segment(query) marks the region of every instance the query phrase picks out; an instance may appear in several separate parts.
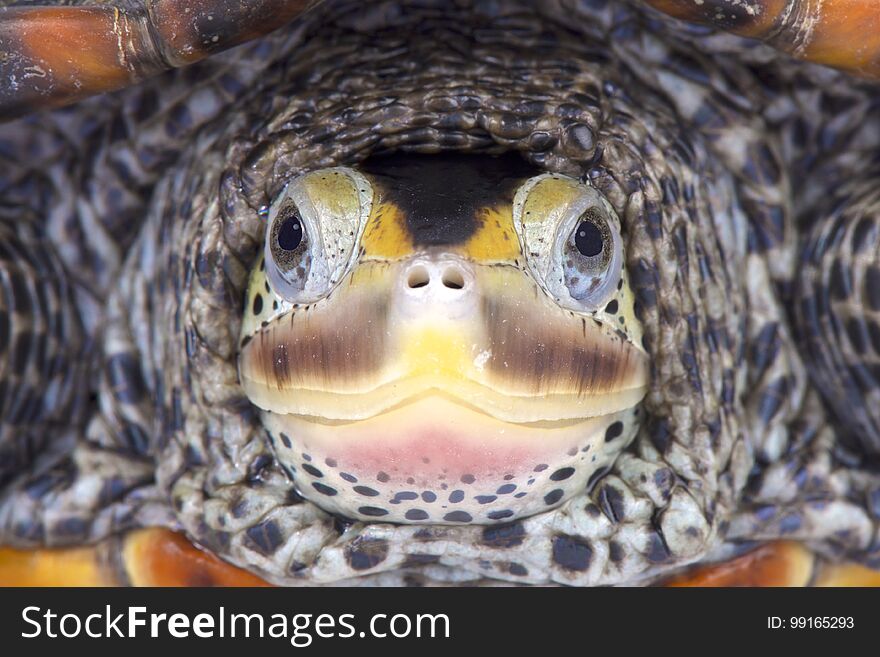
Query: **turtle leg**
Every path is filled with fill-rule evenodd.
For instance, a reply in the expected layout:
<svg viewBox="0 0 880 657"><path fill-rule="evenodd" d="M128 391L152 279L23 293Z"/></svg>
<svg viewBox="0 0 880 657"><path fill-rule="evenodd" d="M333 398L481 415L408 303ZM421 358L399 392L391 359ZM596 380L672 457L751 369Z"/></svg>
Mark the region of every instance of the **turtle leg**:
<svg viewBox="0 0 880 657"><path fill-rule="evenodd" d="M784 541L765 544L735 558L716 564L700 565L689 569L662 582L662 586L675 587L805 587L811 580L816 559L812 553L798 543Z"/></svg>
<svg viewBox="0 0 880 657"><path fill-rule="evenodd" d="M677 18L709 25L744 36L758 39L797 57L842 69L868 77L880 77L880 5L874 0L753 0L746 2L734 0L644 0L648 4Z"/></svg>
<svg viewBox="0 0 880 657"><path fill-rule="evenodd" d="M145 0L140 8L133 11L125 9L122 3L89 6L0 6L0 40L4 51L0 61L0 120L8 120L32 110L63 105L91 95L125 87L170 68L184 66L277 29L314 4L317 0Z"/></svg>
<svg viewBox="0 0 880 657"><path fill-rule="evenodd" d="M715 564L699 565L663 581L661 585L669 587L783 587L826 586L843 587L847 586L874 587L880 586L880 572L854 563L830 564L797 542L781 541L763 545L730 560Z"/></svg>
<svg viewBox="0 0 880 657"><path fill-rule="evenodd" d="M74 548L25 551L0 547L0 586L167 586L190 587L223 586L267 586L266 582L252 574L237 568L198 548L181 535L165 529L151 528L129 532L123 536L108 539L94 546Z"/></svg>

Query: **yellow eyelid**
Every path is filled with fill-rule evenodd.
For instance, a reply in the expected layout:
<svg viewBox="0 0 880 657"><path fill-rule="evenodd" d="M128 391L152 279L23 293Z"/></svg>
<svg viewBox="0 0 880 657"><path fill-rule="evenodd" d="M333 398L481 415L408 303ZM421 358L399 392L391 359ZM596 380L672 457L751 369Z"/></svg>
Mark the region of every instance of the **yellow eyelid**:
<svg viewBox="0 0 880 657"><path fill-rule="evenodd" d="M552 214L557 214L563 211L573 202L583 194L583 185L576 180L548 175L535 180L533 184L523 188L528 193L523 203L520 220L523 224L543 222Z"/></svg>
<svg viewBox="0 0 880 657"><path fill-rule="evenodd" d="M360 210L360 200L357 187L353 178L341 169L329 169L314 172L304 176L302 183L305 190L320 216L344 216L350 214L358 214Z"/></svg>

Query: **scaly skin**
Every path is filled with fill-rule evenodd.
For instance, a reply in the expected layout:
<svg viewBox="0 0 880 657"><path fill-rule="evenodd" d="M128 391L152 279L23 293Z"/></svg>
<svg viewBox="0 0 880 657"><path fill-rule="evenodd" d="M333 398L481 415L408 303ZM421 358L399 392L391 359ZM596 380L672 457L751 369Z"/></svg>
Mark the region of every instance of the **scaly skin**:
<svg viewBox="0 0 880 657"><path fill-rule="evenodd" d="M830 189L855 218L877 216L870 197L840 183L873 176L867 164L876 150L876 91L843 75L786 62L728 36L704 36L627 4L502 3L487 17L471 6L392 10L394 3L376 3L360 14L349 11L358 3L334 2L266 40L114 96L0 128L0 190L11 231L38 225L71 279L67 308L75 308L91 345L88 357L95 375L81 381L99 397L73 404L86 417L52 453L57 465L43 463L9 484L0 503L0 541L17 546L80 545L136 526L175 526L225 560L278 584L330 583L371 576L376 583L502 579L530 583L604 584L647 582L691 563L734 556L741 541L793 538L829 557L877 565L876 444L870 435L860 440L827 413L808 377L814 356L798 347L814 320L792 322L784 307L804 297L797 288L804 224L823 221ZM516 150L542 169L591 179L623 222L626 256L653 369L641 433L602 480L558 509L500 527L421 527L341 522L301 498L273 459L257 417L239 387L235 362L247 272L263 242L263 211L288 180L306 170L358 162L373 152L396 149Z"/></svg>

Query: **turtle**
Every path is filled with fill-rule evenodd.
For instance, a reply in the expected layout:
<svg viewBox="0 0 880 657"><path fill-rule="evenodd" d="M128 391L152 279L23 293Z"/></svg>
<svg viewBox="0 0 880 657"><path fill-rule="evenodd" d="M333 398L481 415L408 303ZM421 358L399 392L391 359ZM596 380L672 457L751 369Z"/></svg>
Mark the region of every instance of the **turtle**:
<svg viewBox="0 0 880 657"><path fill-rule="evenodd" d="M877 582L880 565L880 261L880 98L877 42L863 25L880 22L880 12L839 2L620 0L403 0L74 2L1 2L0 181L0 580L9 583L368 585L546 584L583 585L833 584Z"/></svg>

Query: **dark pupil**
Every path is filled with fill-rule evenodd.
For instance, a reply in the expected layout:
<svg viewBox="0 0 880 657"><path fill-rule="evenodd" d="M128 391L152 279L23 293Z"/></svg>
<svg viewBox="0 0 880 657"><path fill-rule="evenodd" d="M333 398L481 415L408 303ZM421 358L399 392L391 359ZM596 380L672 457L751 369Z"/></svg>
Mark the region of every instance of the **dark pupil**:
<svg viewBox="0 0 880 657"><path fill-rule="evenodd" d="M596 225L589 221L582 221L578 227L575 236L575 243L578 250L584 257L593 257L601 253L604 245L602 233Z"/></svg>
<svg viewBox="0 0 880 657"><path fill-rule="evenodd" d="M299 246L302 240L303 234L301 223L299 219L295 217L284 219L279 229L277 237L280 248L286 251L293 251Z"/></svg>

